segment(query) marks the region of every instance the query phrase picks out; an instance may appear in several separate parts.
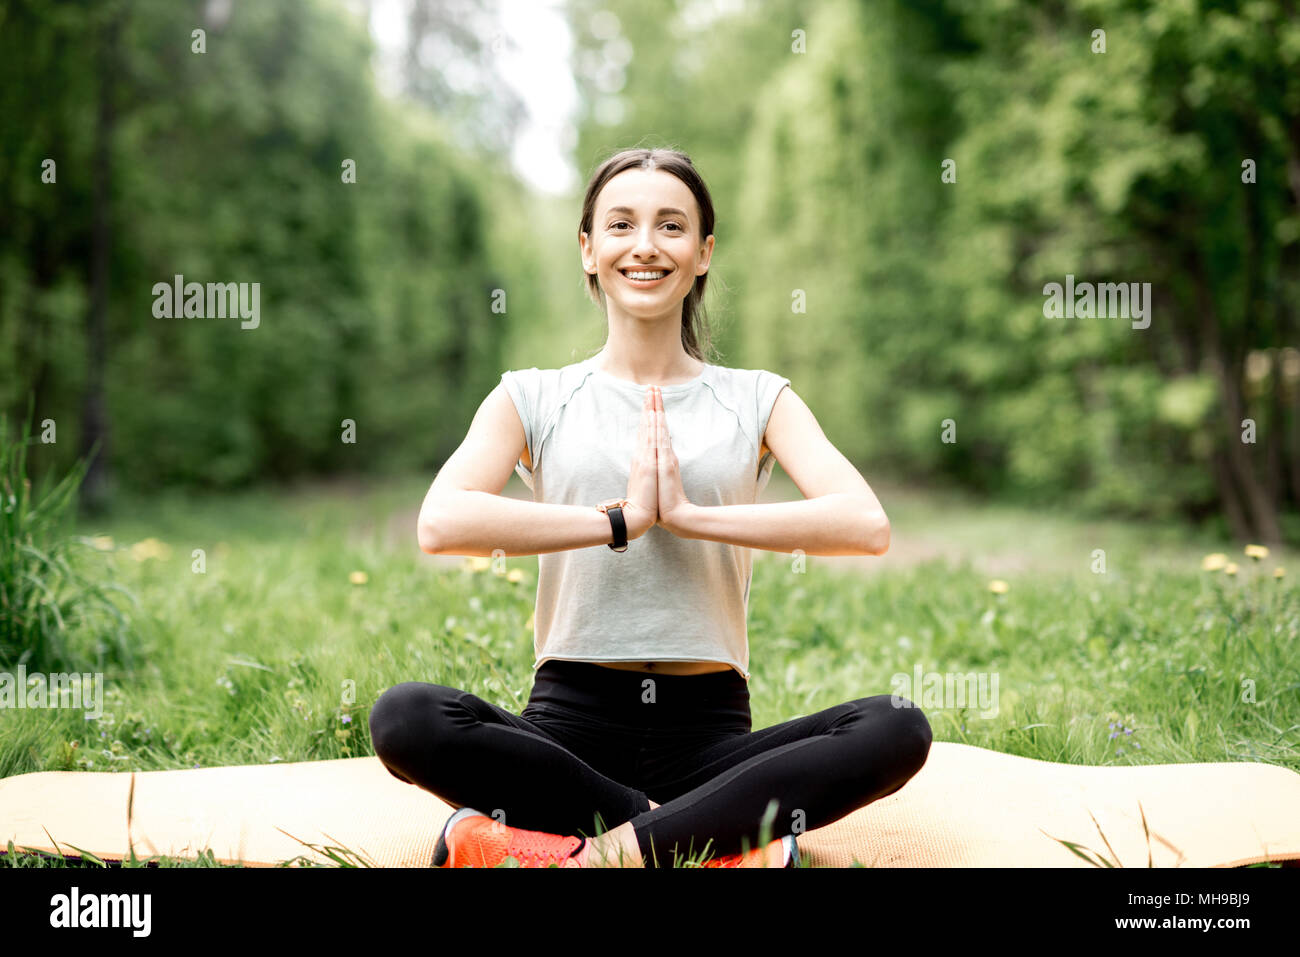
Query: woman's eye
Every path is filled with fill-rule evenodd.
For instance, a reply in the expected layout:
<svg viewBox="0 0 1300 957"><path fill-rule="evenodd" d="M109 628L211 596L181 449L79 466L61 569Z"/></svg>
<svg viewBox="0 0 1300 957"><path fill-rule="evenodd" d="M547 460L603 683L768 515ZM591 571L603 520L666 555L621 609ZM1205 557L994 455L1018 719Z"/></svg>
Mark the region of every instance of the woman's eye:
<svg viewBox="0 0 1300 957"><path fill-rule="evenodd" d="M683 227L679 224L674 222L670 222L665 224L675 227L677 231L682 231ZM610 229L614 229L620 226L629 225L625 222L621 221L611 225Z"/></svg>

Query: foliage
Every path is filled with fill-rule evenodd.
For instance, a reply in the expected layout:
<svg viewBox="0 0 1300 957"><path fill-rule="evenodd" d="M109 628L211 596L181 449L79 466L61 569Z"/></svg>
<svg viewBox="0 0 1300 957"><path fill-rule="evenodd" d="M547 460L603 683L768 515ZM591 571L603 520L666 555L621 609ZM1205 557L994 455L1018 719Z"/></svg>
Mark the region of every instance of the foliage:
<svg viewBox="0 0 1300 957"><path fill-rule="evenodd" d="M722 364L786 374L833 442L865 473L934 480L1045 507L1068 499L1100 515L1201 520L1248 541L1300 540L1300 27L1282 3L1237 0L1150 5L1104 0L1069 5L955 0L762 0L741 6L569 0L580 102L574 159L580 185L606 154L629 145L672 145L688 151L710 185L719 219L707 301ZM123 489L218 487L320 474L439 467L462 438L475 410L504 368L563 365L600 347L608 323L583 296L575 233L580 196L536 197L482 144L515 128L515 103L482 91L454 96L425 51L408 48L402 70L415 102L380 93L372 78L375 51L360 20L339 0L229 5L153 0L96 3L17 0L0 8L0 409L17 410L32 395L42 416L86 431L86 399L103 360L112 440L103 448ZM179 274L192 281L260 283L263 323L250 331L229 320L154 318L153 287ZM1053 319L1044 310L1044 286L1065 280L1151 284L1150 326L1135 330L1124 317ZM99 177L108 177L111 250L106 343L95 348L88 322ZM413 38L444 34L481 71L495 42L490 28L450 30L442 12L425 2L411 6ZM470 101L487 97L499 114L476 136L456 135ZM99 155L97 97L113 78L111 148ZM35 449L34 470L71 465L74 444ZM191 52L195 23L207 30L206 53ZM57 160L58 183L41 182L44 161ZM343 161L356 161L357 182L342 182Z"/></svg>
<svg viewBox="0 0 1300 957"><path fill-rule="evenodd" d="M29 672L86 674L105 671L106 667L131 668L134 664L130 622L113 598L114 592L134 601L130 593L100 575L88 574L83 567L86 552L97 555L89 542L69 534L66 528L77 487L86 472L84 459L57 483L41 482L34 493L26 472L27 448L34 440L25 421L21 437L11 437L9 419L0 415L0 666L12 674L20 664Z"/></svg>
<svg viewBox="0 0 1300 957"><path fill-rule="evenodd" d="M533 282L525 254L503 263L487 216L488 197L505 179L494 160L467 156L450 142L442 125L415 106L380 96L371 77L369 37L358 21L334 2L235 3L226 21L211 21L209 5L156 0L109 4L72 16L64 4L27 0L7 7L0 35L0 172L0 408L14 408L34 394L38 410L75 434L89 377L84 321L98 159L92 134L99 51L108 22L118 22L114 132L109 156L111 264L105 365L112 440L105 449L122 488L225 487L316 473L433 467L451 453L473 411L500 374L505 318L491 309L493 289L508 287L515 301L527 302ZM238 318L157 318L155 284L183 281L259 284L260 323L245 329ZM60 446L45 451L41 467L68 464ZM41 182L42 159L57 160L57 182ZM195 25L206 28L206 53L192 52ZM343 441L345 419L355 423L355 442ZM355 163L355 183L344 180L348 160Z"/></svg>
<svg viewBox="0 0 1300 957"><path fill-rule="evenodd" d="M717 268L736 300L728 365L776 369L789 377L838 448L867 471L943 480L1041 506L1067 499L1095 512L1132 517L1210 517L1245 540L1277 540L1300 506L1300 177L1300 25L1276 2L1136 4L1121 0L1077 4L772 0L689 29L685 3L673 21L628 2L574 4L574 26L596 63L623 39L633 44L619 121L585 123L584 142L637 141L645 129L702 160L705 177L719 183ZM1136 330L1125 317L1053 319L1044 314L1045 284L1082 281L1150 283L1150 326ZM592 102L604 102L599 64L585 81ZM1256 441L1242 441L1244 419L1256 423ZM735 58L715 55L720 40L737 48ZM1243 182L1246 159L1255 163L1256 182ZM622 28L607 39L610 12Z"/></svg>

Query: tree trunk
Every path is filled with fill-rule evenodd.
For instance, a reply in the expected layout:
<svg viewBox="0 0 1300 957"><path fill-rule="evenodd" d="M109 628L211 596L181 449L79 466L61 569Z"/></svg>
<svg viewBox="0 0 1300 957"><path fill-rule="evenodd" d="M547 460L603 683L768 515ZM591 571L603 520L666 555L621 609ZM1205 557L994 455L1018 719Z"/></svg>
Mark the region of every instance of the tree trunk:
<svg viewBox="0 0 1300 957"><path fill-rule="evenodd" d="M1292 499L1297 508L1300 508L1300 383L1289 385L1288 402L1290 406L1286 459Z"/></svg>
<svg viewBox="0 0 1300 957"><path fill-rule="evenodd" d="M1289 398L1291 410L1288 462L1291 492L1295 505L1300 509L1300 384L1291 387ZM1293 211L1300 212L1300 116L1293 115L1289 128L1291 148L1287 164L1287 175L1293 198ZM1282 320L1282 342L1290 342L1297 326L1297 310L1285 294L1280 298L1279 313ZM1285 6L1290 16L1294 16L1293 4L1288 2Z"/></svg>
<svg viewBox="0 0 1300 957"><path fill-rule="evenodd" d="M100 514L108 505L110 477L108 462L110 432L105 392L109 274L111 255L112 142L115 120L113 99L118 27L118 15L112 14L102 27L97 73L99 81L93 165L93 210L90 265L90 298L86 329L87 371L82 407L82 425L79 455L89 458L89 465L80 493L80 505L84 514Z"/></svg>
<svg viewBox="0 0 1300 957"><path fill-rule="evenodd" d="M1282 358L1280 349L1273 349L1268 351L1271 358L1267 392L1269 425L1265 439L1267 494L1275 512L1279 511L1283 500L1283 475L1282 446L1285 424L1285 412L1282 402Z"/></svg>
<svg viewBox="0 0 1300 957"><path fill-rule="evenodd" d="M1253 540L1272 545L1280 545L1281 537L1277 513L1265 489L1257 479L1249 446L1241 441L1242 421L1245 417L1245 406L1241 388L1243 365L1238 359L1229 366L1216 356L1221 392L1228 421L1228 440L1225 447L1229 469L1241 489ZM1260 424L1256 421L1256 439L1259 439Z"/></svg>
<svg viewBox="0 0 1300 957"><path fill-rule="evenodd" d="M1212 298L1204 278L1206 274L1201 263L1195 262L1193 266L1203 342L1219 382L1221 400L1227 428L1226 441L1223 448L1229 473L1241 492L1248 532L1246 539L1280 546L1281 536L1277 513L1254 472L1251 454L1241 439L1242 421L1245 417L1245 404L1241 386L1244 362L1237 356L1225 356L1220 340ZM1222 477L1216 475L1216 480L1227 505L1227 498ZM1256 422L1256 439L1260 430Z"/></svg>
<svg viewBox="0 0 1300 957"><path fill-rule="evenodd" d="M1291 450L1288 458L1289 462L1290 489L1292 501L1300 508L1300 394L1292 404L1290 419L1290 437Z"/></svg>
<svg viewBox="0 0 1300 957"><path fill-rule="evenodd" d="M1212 454L1212 461L1216 483L1219 493L1222 507L1234 537L1241 541L1249 541L1253 536L1232 477L1232 473L1227 461L1226 454L1217 448Z"/></svg>

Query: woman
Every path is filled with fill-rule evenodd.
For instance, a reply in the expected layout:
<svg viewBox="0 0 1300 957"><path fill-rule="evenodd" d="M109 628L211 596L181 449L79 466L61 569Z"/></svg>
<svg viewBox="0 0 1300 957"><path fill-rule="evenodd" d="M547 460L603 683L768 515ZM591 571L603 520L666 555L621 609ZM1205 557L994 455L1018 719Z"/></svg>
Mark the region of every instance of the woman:
<svg viewBox="0 0 1300 957"><path fill-rule="evenodd" d="M374 751L392 773L459 808L442 829L434 866L495 866L510 855L526 866L669 866L674 854L697 855L712 841L711 866L791 866L798 861L794 835L826 824L897 790L924 765L931 741L931 727L916 705L884 695L862 698L755 732L751 731L746 620L753 548L820 555L885 553L889 524L866 481L831 444L786 379L763 370L730 369L705 362L696 329L713 246L714 213L709 193L687 156L676 151L635 149L610 156L588 184L579 235L589 290L606 311L609 337L599 354L560 369L511 371L483 403L463 443L435 479L422 508L418 537L426 553L539 555L534 684L528 704L518 716L457 688L410 681L386 690L369 714ZM807 501L755 505L777 458ZM535 494L533 503L499 496L513 466ZM755 847L765 814L775 840Z"/></svg>

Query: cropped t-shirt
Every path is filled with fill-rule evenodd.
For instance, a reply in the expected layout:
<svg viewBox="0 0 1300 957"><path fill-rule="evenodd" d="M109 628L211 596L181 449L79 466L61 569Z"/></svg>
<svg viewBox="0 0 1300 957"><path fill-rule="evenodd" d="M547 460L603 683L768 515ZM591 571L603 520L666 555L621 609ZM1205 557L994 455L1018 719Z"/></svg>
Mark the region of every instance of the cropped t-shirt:
<svg viewBox="0 0 1300 957"><path fill-rule="evenodd" d="M603 545L538 554L539 573L534 620L535 669L548 659L588 661L715 661L728 663L748 680L747 610L752 568L752 549L709 540L680 538L656 525L619 553ZM530 368L505 372L501 377L523 424L532 469L517 460L516 471L539 502L589 506L625 496L646 387L597 369L594 357L557 369ZM698 506L753 504L770 477L775 460L770 450L758 455L775 400L790 380L765 370L739 369L706 364L695 380L661 387L666 424L687 500Z"/></svg>

